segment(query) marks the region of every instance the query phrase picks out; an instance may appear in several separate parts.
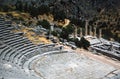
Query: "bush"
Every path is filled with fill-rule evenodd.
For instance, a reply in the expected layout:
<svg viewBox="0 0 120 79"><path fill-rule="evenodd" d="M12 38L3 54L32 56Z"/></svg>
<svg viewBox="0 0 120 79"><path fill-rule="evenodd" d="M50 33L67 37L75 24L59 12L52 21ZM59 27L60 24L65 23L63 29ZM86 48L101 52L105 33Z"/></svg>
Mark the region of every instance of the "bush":
<svg viewBox="0 0 120 79"><path fill-rule="evenodd" d="M52 31L52 33L51 34L55 36L57 36L58 35L56 31Z"/></svg>
<svg viewBox="0 0 120 79"><path fill-rule="evenodd" d="M59 11L53 12L54 18L56 20L64 20L66 17L66 15L64 11L62 10L63 11Z"/></svg>
<svg viewBox="0 0 120 79"><path fill-rule="evenodd" d="M37 25L42 25L43 28L50 29L50 23L46 20L41 20L43 21L38 21Z"/></svg>
<svg viewBox="0 0 120 79"><path fill-rule="evenodd" d="M90 44L83 36L80 41L83 48L86 49L90 46Z"/></svg>
<svg viewBox="0 0 120 79"><path fill-rule="evenodd" d="M87 48L91 45L90 44L83 36L80 41L77 39L75 39L76 46L77 46L81 48L82 47L87 50L89 49Z"/></svg>
<svg viewBox="0 0 120 79"><path fill-rule="evenodd" d="M48 14L50 12L50 8L46 5L41 5L39 8L38 6L39 14L43 15L41 14Z"/></svg>
<svg viewBox="0 0 120 79"><path fill-rule="evenodd" d="M68 39L69 34L70 34L74 32L74 28L70 23L68 26L64 27L63 28L61 33L60 36L61 37L65 39Z"/></svg>

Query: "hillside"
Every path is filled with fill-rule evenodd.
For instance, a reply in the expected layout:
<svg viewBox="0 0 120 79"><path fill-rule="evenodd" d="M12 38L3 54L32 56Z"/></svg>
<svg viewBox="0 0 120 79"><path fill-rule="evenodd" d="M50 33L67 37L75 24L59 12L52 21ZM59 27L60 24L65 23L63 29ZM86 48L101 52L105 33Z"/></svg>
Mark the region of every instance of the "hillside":
<svg viewBox="0 0 120 79"><path fill-rule="evenodd" d="M118 0L1 0L0 3L1 3L0 5L2 6L0 10L3 11L8 11L15 10L23 12L26 12L31 14L31 16L36 17L39 15L48 14L52 14L54 16L54 20L64 20L66 18L71 20L71 24L72 23L80 27L84 28L85 25L84 22L86 19L90 20L89 23L92 27L97 27L97 32L99 28L103 30L103 37L109 39L113 38L117 41L120 42L120 8L120 1Z"/></svg>

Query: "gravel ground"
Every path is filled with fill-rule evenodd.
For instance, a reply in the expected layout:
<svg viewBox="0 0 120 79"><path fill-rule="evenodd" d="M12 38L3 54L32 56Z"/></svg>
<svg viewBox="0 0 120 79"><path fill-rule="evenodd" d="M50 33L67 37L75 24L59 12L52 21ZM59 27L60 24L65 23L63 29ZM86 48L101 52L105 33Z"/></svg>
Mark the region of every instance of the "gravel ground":
<svg viewBox="0 0 120 79"><path fill-rule="evenodd" d="M39 61L35 62L36 63L35 66L35 71L41 75L45 79L99 79L103 78L109 73L115 70L116 70L116 68L110 65L106 64L102 62L88 57L82 54L78 53L64 53L62 54L57 54L47 55L40 58Z"/></svg>

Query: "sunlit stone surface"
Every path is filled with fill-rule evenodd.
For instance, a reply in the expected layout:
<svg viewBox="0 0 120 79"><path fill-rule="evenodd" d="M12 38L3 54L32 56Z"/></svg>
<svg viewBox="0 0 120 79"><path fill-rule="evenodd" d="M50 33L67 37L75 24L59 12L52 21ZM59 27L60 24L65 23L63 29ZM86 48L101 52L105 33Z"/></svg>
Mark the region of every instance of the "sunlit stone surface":
<svg viewBox="0 0 120 79"><path fill-rule="evenodd" d="M115 68L107 64L101 62L97 60L91 59L81 54L75 53L65 53L63 54L57 54L47 55L42 57L38 60L36 61L34 66L35 68L35 72L39 74L42 77L46 79L98 79L103 78L110 72L115 70Z"/></svg>

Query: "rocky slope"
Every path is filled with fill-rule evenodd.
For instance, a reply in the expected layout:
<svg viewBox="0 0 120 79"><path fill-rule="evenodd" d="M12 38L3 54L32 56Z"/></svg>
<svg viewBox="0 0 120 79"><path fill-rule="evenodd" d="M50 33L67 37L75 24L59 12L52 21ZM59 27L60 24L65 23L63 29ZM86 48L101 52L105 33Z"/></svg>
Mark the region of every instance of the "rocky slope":
<svg viewBox="0 0 120 79"><path fill-rule="evenodd" d="M114 10L118 11L120 8L120 1L118 0L1 0L1 2L0 0L1 4L10 4L14 5L17 4L15 3L20 4L16 2L22 2L23 6L27 1L27 5L30 5L38 7L38 6L45 5L49 6L51 11L54 13L55 12L64 11L64 13L65 13L67 17L72 17L79 18L83 17L87 16L85 17L89 16L89 17L93 15L97 15L97 13L108 11L112 9L113 10Z"/></svg>
<svg viewBox="0 0 120 79"><path fill-rule="evenodd" d="M111 37L120 42L120 10L120 1L118 0L0 0L1 5L10 5L15 6L17 5L22 6L21 8L26 10L27 7L28 12L31 12L28 7L33 6L33 12L31 14L38 13L43 11L43 13L46 12L46 10L50 13L54 15L54 19L57 20L63 19L66 18L71 19L71 21L77 25L82 26L84 26L84 23L83 25L79 24L82 22L80 21L85 21L87 19L91 20L89 21L90 25L94 27L96 26L98 30L99 29L102 28L103 30L103 36L110 39ZM45 11L44 10L43 8L38 8L43 5L44 5ZM35 10L36 9L40 9L39 10ZM24 10L20 10L23 11L25 11ZM38 14L34 14L36 15Z"/></svg>

